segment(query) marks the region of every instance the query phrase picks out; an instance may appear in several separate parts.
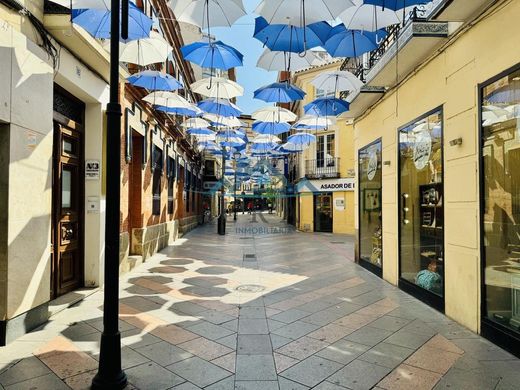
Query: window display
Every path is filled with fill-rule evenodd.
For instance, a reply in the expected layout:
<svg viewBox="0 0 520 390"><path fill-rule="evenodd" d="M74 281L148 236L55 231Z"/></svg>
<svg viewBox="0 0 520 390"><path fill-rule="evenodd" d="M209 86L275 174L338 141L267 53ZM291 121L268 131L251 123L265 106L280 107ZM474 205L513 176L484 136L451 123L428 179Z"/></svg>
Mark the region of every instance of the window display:
<svg viewBox="0 0 520 390"><path fill-rule="evenodd" d="M381 202L382 179L381 158L382 142L379 140L359 150L359 195L360 199L359 220L359 246L360 260L366 262L380 268L382 267L382 225Z"/></svg>
<svg viewBox="0 0 520 390"><path fill-rule="evenodd" d="M443 171L442 154L442 115L440 109L423 117L399 130L400 172L400 270L401 280L427 291L439 297L443 297L444 260L443 201L443 190L442 175Z"/></svg>
<svg viewBox="0 0 520 390"><path fill-rule="evenodd" d="M482 144L481 154L483 161L483 213L484 277L485 318L514 332L520 332L520 69L496 80L482 89Z"/></svg>

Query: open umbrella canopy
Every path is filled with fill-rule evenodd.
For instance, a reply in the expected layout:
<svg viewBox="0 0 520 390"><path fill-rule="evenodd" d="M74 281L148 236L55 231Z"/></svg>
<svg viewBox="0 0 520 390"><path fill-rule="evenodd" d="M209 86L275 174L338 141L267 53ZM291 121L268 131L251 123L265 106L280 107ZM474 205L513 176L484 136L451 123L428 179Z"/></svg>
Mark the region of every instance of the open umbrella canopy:
<svg viewBox="0 0 520 390"><path fill-rule="evenodd" d="M172 107L156 105L154 107L156 110L171 114L193 117L198 116L202 114L202 111L196 106L192 106L188 108L184 107Z"/></svg>
<svg viewBox="0 0 520 390"><path fill-rule="evenodd" d="M324 98L319 98L304 106L304 110L306 114L329 117L327 116L337 116L349 110L349 102L341 99L330 97L322 97Z"/></svg>
<svg viewBox="0 0 520 390"><path fill-rule="evenodd" d="M272 106L270 107L266 107L259 109L252 113L252 119L261 122L293 122L298 117L294 113L287 109L277 106Z"/></svg>
<svg viewBox="0 0 520 390"><path fill-rule="evenodd" d="M308 25L304 27L297 27L292 25L282 24L270 24L262 17L255 18L255 29L253 37L257 39L270 49L274 51L282 51L300 53L312 48L322 46L327 38L332 28L327 22L319 22Z"/></svg>
<svg viewBox="0 0 520 390"><path fill-rule="evenodd" d="M267 47L257 61L257 67L270 71L296 71L315 66L325 65L326 61L322 58L318 57L313 51L308 51L304 53L297 53L285 51L273 51L268 48Z"/></svg>
<svg viewBox="0 0 520 390"><path fill-rule="evenodd" d="M191 118L184 121L181 125L182 127L187 128L206 128L210 126L209 122L201 118Z"/></svg>
<svg viewBox="0 0 520 390"><path fill-rule="evenodd" d="M259 134L251 141L254 143L276 143L281 142L281 139L274 135L270 134Z"/></svg>
<svg viewBox="0 0 520 390"><path fill-rule="evenodd" d="M197 136L213 136L217 134L213 131L207 128L190 128L186 130L187 134Z"/></svg>
<svg viewBox="0 0 520 390"><path fill-rule="evenodd" d="M265 18L269 23L280 24L289 24L295 26L301 26L323 21L333 21L344 11L355 4L349 0L264 0L255 8L255 13Z"/></svg>
<svg viewBox="0 0 520 390"><path fill-rule="evenodd" d="M308 148L311 144L295 144L290 142L286 142L280 147L280 151L288 153L296 153L301 152Z"/></svg>
<svg viewBox="0 0 520 390"><path fill-rule="evenodd" d="M242 96L244 92L244 88L237 83L231 80L223 78L217 77L211 78L204 78L195 82L191 84L192 91L207 97L231 99L240 96Z"/></svg>
<svg viewBox="0 0 520 390"><path fill-rule="evenodd" d="M259 121L253 123L252 130L258 133L263 134L278 135L289 131L291 126L291 125L285 122L257 122Z"/></svg>
<svg viewBox="0 0 520 390"><path fill-rule="evenodd" d="M292 127L296 130L316 130L314 131L325 129L335 124L335 121L331 118L316 116L312 116L304 116Z"/></svg>
<svg viewBox="0 0 520 390"><path fill-rule="evenodd" d="M127 43L121 43L120 52L120 61L144 66L165 61L169 54L173 49L162 36L162 35L152 30L149 37L131 41Z"/></svg>
<svg viewBox="0 0 520 390"><path fill-rule="evenodd" d="M103 38L107 39L111 37L110 29L111 14L112 10L104 8L91 8L87 9L72 9L71 14L72 22L80 26L88 32L95 38ZM149 37L153 21L131 2L129 4L128 29L128 41Z"/></svg>
<svg viewBox="0 0 520 390"><path fill-rule="evenodd" d="M228 100L227 99L207 98L207 99L200 101L197 105L203 112L219 115L226 117L235 117L239 116L242 112L240 108Z"/></svg>
<svg viewBox="0 0 520 390"><path fill-rule="evenodd" d="M198 26L202 28L221 26L230 26L238 19L246 14L241 0L171 0L168 4L172 10L177 20Z"/></svg>
<svg viewBox="0 0 520 390"><path fill-rule="evenodd" d="M221 127L238 127L242 126L242 123L238 118L234 117L226 117L219 115L206 113L202 116L210 122L212 126Z"/></svg>
<svg viewBox="0 0 520 390"><path fill-rule="evenodd" d="M147 89L151 91L172 91L177 90L183 87L181 83L172 76L166 73L163 73L159 71L146 70L141 72L136 73L126 79L131 84L135 86L140 87Z"/></svg>
<svg viewBox="0 0 520 390"><path fill-rule="evenodd" d="M328 38L323 47L333 57L342 57L355 58L360 56L365 53L375 50L378 46L378 42L386 36L386 31L380 30L373 32L358 30L348 30L344 24L339 24L333 28Z"/></svg>
<svg viewBox="0 0 520 390"><path fill-rule="evenodd" d="M298 133L288 137L287 142L297 145L300 145L309 144L312 142L316 141L316 136L306 133Z"/></svg>
<svg viewBox="0 0 520 390"><path fill-rule="evenodd" d="M178 94L173 92L167 91L156 91L149 94L142 99L144 101L152 104L157 105L174 108L182 108L193 109L194 105ZM204 125L200 127L205 127Z"/></svg>
<svg viewBox="0 0 520 390"><path fill-rule="evenodd" d="M312 80L311 83L313 85L317 88L322 90L338 92L336 91L352 91L360 89L363 85L363 82L357 77L349 71L332 71L330 72L325 72L321 73Z"/></svg>
<svg viewBox="0 0 520 390"><path fill-rule="evenodd" d="M191 43L180 48L184 59L205 68L219 69L226 70L243 65L243 55L234 48L219 41L208 41L202 41Z"/></svg>
<svg viewBox="0 0 520 390"><path fill-rule="evenodd" d="M303 99L305 96L305 92L299 88L286 82L276 82L263 87L257 89L254 93L254 98L262 100L266 102L277 102L286 103L294 101Z"/></svg>
<svg viewBox="0 0 520 390"><path fill-rule="evenodd" d="M342 21L347 29L354 30L360 30L373 32L401 22L401 19L397 12L388 8L383 9L382 7L376 5L362 4L348 9L339 15L340 20Z"/></svg>
<svg viewBox="0 0 520 390"><path fill-rule="evenodd" d="M433 0L364 0L364 3L367 4L376 5L382 7L383 10L387 8L395 11L403 8L426 4Z"/></svg>

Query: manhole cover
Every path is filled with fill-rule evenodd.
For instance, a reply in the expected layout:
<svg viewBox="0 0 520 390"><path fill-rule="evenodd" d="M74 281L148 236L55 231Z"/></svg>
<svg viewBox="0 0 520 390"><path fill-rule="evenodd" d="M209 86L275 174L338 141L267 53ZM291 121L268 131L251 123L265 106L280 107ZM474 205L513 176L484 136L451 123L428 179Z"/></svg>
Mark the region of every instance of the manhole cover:
<svg viewBox="0 0 520 390"><path fill-rule="evenodd" d="M265 290L265 287L260 285L241 285L235 288L236 291L246 292L255 293L260 292Z"/></svg>

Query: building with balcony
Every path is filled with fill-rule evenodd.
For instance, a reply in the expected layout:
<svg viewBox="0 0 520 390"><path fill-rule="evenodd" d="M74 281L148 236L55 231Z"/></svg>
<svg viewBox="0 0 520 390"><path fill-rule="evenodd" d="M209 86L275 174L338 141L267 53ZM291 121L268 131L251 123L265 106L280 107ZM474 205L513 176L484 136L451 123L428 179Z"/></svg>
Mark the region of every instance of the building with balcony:
<svg viewBox="0 0 520 390"><path fill-rule="evenodd" d="M335 124L324 130L312 133L316 136L316 142L312 143L308 149L291 157L288 163L288 180L295 192L288 195L286 207L286 216L289 222L294 224L300 231L313 232L354 233L354 188L353 127L346 119L339 117ZM299 116L304 116L304 106L317 98L334 92L317 89L311 83L312 79L323 72L338 70L342 63L337 60L331 60L328 64L311 68L296 72L292 76L292 83L303 89L306 93L304 100L296 102L289 108Z"/></svg>
<svg viewBox="0 0 520 390"><path fill-rule="evenodd" d="M368 55L357 73L366 83L362 90L347 97L351 102L349 116L353 121L357 179L356 205L357 261L389 282L414 295L458 322L518 354L520 350L520 316L519 203L517 183L520 179L519 161L520 53L518 49L518 21L520 17L520 2L516 0L436 1L426 7L422 7L400 28L394 28L378 50Z"/></svg>

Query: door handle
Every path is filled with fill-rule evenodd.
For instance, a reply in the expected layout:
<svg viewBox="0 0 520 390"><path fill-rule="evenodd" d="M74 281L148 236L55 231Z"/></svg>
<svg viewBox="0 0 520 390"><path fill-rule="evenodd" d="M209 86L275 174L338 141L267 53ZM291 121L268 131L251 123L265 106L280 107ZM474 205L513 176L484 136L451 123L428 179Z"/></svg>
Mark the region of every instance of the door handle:
<svg viewBox="0 0 520 390"><path fill-rule="evenodd" d="M403 224L407 225L410 222L408 218L407 219L407 214L409 211L408 203L407 203L409 196L409 194L407 193L403 193L402 196L402 206L403 216L402 214L403 220Z"/></svg>

